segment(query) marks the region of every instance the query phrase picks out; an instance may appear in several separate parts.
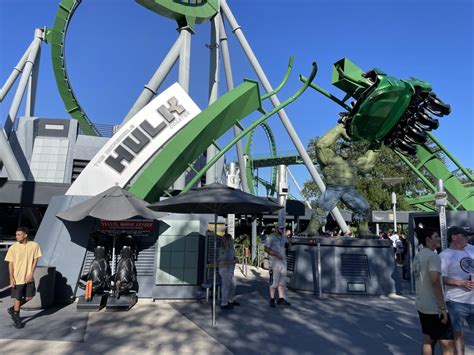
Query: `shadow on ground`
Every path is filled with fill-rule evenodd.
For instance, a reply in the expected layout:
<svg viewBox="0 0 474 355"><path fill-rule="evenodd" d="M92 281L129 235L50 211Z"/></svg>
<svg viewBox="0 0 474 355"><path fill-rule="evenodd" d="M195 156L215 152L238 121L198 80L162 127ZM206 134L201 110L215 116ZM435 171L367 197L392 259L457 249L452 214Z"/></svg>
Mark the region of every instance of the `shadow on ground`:
<svg viewBox="0 0 474 355"><path fill-rule="evenodd" d="M241 306L230 311L223 311L218 308L216 328L211 326L210 306L204 307L200 304L173 304L174 308L228 348L232 352L238 354L401 354L417 354L421 345L419 333L418 319L411 299L403 297L390 298L386 297L333 297L319 298L310 293L288 291L292 303L291 307L270 308L268 304L267 278L265 273L250 269L254 274L247 279L239 277L238 298Z"/></svg>
<svg viewBox="0 0 474 355"><path fill-rule="evenodd" d="M418 354L421 344L421 332L412 294L389 297L343 296L319 298L311 293L288 291L292 307L269 308L266 270L249 269L248 278L238 272L237 299L242 305L230 311L222 311L218 307L216 328L211 326L211 303L179 302L148 302L142 300L127 312L105 312L87 313L77 312L75 304L62 308L33 312L23 312L25 328L20 330L13 328L6 310L10 300L4 298L0 308L0 346L2 354L13 352L27 354L45 353L78 354L130 354L182 353L203 354ZM473 350L472 332L466 335L467 353Z"/></svg>
<svg viewBox="0 0 474 355"><path fill-rule="evenodd" d="M75 312L75 307L69 306L57 306L42 310L21 310L20 316L25 328L21 329L17 329L12 326L11 318L7 312L7 308L11 306L11 302L10 298L3 298L0 304L0 339L19 339L42 340L78 342L82 342L85 334L87 324L88 314Z"/></svg>

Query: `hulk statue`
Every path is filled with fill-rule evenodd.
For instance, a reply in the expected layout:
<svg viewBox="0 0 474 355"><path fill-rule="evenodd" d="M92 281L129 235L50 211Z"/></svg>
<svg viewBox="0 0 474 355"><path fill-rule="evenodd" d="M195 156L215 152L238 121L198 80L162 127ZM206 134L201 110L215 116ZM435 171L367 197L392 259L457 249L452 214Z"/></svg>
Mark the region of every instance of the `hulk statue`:
<svg viewBox="0 0 474 355"><path fill-rule="evenodd" d="M352 147L346 143L342 144L338 153L336 149L336 142L341 138L347 141L351 141L347 133L343 124L339 124L319 139L316 145L316 155L325 179L326 189L318 199L316 212L312 216L308 228L302 233L308 236L319 235L319 231L326 223L326 219L330 211L336 207L338 201L342 201L353 213L353 219L357 226L357 237L368 237L373 235L369 230L368 225L369 205L365 198L355 189L355 180L357 175L357 171L368 171L373 168L379 155L379 151L370 149L362 156L356 159L352 157Z"/></svg>

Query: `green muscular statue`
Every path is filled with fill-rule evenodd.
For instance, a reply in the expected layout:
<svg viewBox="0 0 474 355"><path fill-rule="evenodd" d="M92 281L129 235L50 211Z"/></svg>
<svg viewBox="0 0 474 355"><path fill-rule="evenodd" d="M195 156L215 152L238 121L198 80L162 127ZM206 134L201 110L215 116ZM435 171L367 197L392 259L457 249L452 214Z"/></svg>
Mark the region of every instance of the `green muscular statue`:
<svg viewBox="0 0 474 355"><path fill-rule="evenodd" d="M343 143L338 154L334 145L339 138L349 141L351 141L343 125L339 124L321 137L316 145L316 150L317 158L325 178L326 190L322 193L317 202L318 206L316 212L311 218L310 224L303 234L310 236L318 235L321 227L325 225L327 216L331 210L335 208L340 199L353 213L353 219L357 225L357 236L361 237L368 236L372 236L368 228L368 223L369 205L365 198L355 190L355 180L357 176L357 171L370 171L374 166L379 154L377 150L368 150L366 154L356 159L352 158L352 149L350 145Z"/></svg>

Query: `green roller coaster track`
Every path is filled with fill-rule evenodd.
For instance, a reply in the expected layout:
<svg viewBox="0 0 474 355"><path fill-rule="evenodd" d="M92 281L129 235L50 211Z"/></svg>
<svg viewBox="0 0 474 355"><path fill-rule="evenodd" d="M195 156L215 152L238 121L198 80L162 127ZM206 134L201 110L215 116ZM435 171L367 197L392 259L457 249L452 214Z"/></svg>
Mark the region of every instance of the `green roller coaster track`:
<svg viewBox="0 0 474 355"><path fill-rule="evenodd" d="M255 130L253 130L249 135L248 139L247 139L244 151L248 158L246 170L247 181L252 182L253 180L254 184L249 184L249 193L256 194L255 189L259 183L267 189L267 196L273 196L276 190L277 169L276 165L272 165L271 182L267 182L263 179L259 179L254 173L254 160L252 156L252 147ZM274 137L270 127L265 121L260 125L264 131L269 143L272 158L277 159L277 151ZM262 97L262 100L268 98L281 90L287 81L291 73L293 66L294 58L292 55L289 60L288 67L283 79L277 87L272 92L268 93ZM267 113L262 109L259 110L264 114Z"/></svg>
<svg viewBox="0 0 474 355"><path fill-rule="evenodd" d="M244 83L221 97L192 120L189 124L182 128L164 148L156 154L151 162L132 185L130 191L136 195L150 202L156 201L177 178L187 169L191 167L190 163L195 161L213 142L215 138L219 137L227 131L239 120L260 108L260 99L257 82L245 81Z"/></svg>
<svg viewBox="0 0 474 355"><path fill-rule="evenodd" d="M65 105L66 110L73 118L77 120L82 132L87 135L100 136L100 133L88 117L86 113L79 103L74 93L68 74L66 64L66 39L68 27L78 7L81 3L81 0L61 0L58 11L56 15L53 28L46 31L46 42L51 44L53 70L60 95ZM218 0L210 0L197 2L192 6L186 2L181 3L178 1L138 0L137 2L147 8L164 16L174 19L179 22L185 21L187 25L192 27L195 23L200 23L216 14L218 7Z"/></svg>
<svg viewBox="0 0 474 355"><path fill-rule="evenodd" d="M259 125L274 114L276 113L293 102L306 90L316 75L317 71L317 67L316 63L313 63L313 69L310 75L301 88L293 95L267 113L255 121L251 124L239 134L237 135L204 166L200 171L196 172L196 174L186 186L183 190L183 192L189 191L199 180L205 173L212 166L231 148L240 140L251 132ZM275 93L275 91L263 96L267 98Z"/></svg>
<svg viewBox="0 0 474 355"><path fill-rule="evenodd" d="M98 129L93 124L79 103L75 95L67 72L65 50L67 31L74 14L82 0L61 0L53 28L47 30L46 42L51 44L53 69L60 95L63 100L67 112L78 122L82 132L87 135L100 136ZM218 8L218 1L212 0L203 2L191 7L187 4L176 2L163 2L159 0L136 0L143 6L161 15L176 20L179 24L185 21L187 25L192 26L214 16ZM264 121L261 125L269 140L273 156L276 157L276 149L273 135L269 126ZM293 64L293 58L290 58L290 63L284 79L273 92L264 96L266 98L279 91L288 78ZM155 189L156 194L172 184L171 178L166 178L165 188L162 181L158 181L156 186L162 186ZM271 194L274 193L276 181L276 167L272 172L271 187ZM250 181L259 181L254 179L251 159L247 173ZM246 154L251 158L251 150L250 152L253 133L247 142ZM145 169L144 175L138 181L145 179L148 174ZM136 184L132 188L137 194L139 189ZM183 170L174 166L169 170ZM250 191L254 193L253 184ZM162 160L164 155L160 155Z"/></svg>
<svg viewBox="0 0 474 355"><path fill-rule="evenodd" d="M252 153L252 149L253 137L255 133L254 129L249 135L244 150L245 153L249 158L247 162L246 169L247 181L254 181L254 184L249 184L249 193L256 194L255 188L258 183L262 184L267 190L267 196L273 196L275 192L276 188L277 170L276 166L272 166L271 181L265 184L262 182L263 180L256 177L254 173L254 167ZM275 140L273 134L269 125L265 122L259 126L263 129L268 140L272 158L277 158L277 152Z"/></svg>
<svg viewBox="0 0 474 355"><path fill-rule="evenodd" d="M413 199L407 199L409 203L425 211L434 211L435 208L433 203L435 199L434 194L437 190L436 183L432 183L429 178L434 181L441 179L448 194L448 206L450 210L461 210L474 211L474 179L467 169L466 170L430 132L428 135L433 145L424 144L418 145L416 155L419 164L414 165L404 156L397 152L397 154L425 184L433 194L421 198ZM449 160L458 168L451 172L447 167L445 161ZM465 177L462 182L458 176L460 173ZM425 170L428 172L428 176L422 172Z"/></svg>
<svg viewBox="0 0 474 355"><path fill-rule="evenodd" d="M249 181L255 181L264 185L273 193L276 180L276 168L272 172L271 182L265 184L259 179L253 177L253 169L261 164L250 157L254 128L261 124L269 141L272 156L270 160L274 162L278 160L273 134L264 120L297 98L308 85L346 109L345 99L341 100L301 75L300 80L306 83L298 93L268 113L264 112L261 107L257 84L248 81L221 98L201 114L201 127L209 139L199 139L186 130L174 140L150 163L130 189L143 198L154 199L165 191L182 171L186 170L202 151L202 147L213 143L225 130L229 124L239 124L239 120L255 109L265 113L263 117L252 124L223 149L215 158L199 171L185 189L189 189L229 148L245 135L250 134L246 144L245 152L250 158L246 173ZM424 210L434 210L433 204L436 187L432 180L443 179L449 200L448 209L474 211L474 178L440 143L434 136L430 134L432 146L426 144L418 145L416 156L420 163L414 165L405 157L399 153L400 158L405 162L434 194L422 198L412 199L408 201ZM46 42L51 44L53 68L59 92L68 113L78 121L82 132L87 135L100 136L99 132L78 102L71 85L66 68L65 45L68 27L75 12L82 0L61 0L53 28L46 31ZM191 6L188 2L153 0L136 0L142 5L159 14L175 20L179 23L184 21L191 27L215 15L218 8L218 0L198 1ZM292 58L284 80L276 90L263 96L262 100L279 91L288 78L292 65ZM446 166L447 159L451 161L458 169L452 172ZM216 124L215 117L224 117L224 122L221 127ZM242 103L242 110L236 110L233 101ZM181 159L176 159L176 149L182 149ZM288 157L294 164L299 161L298 157ZM230 111L236 115L233 120L227 117ZM249 185L250 191L255 193L254 187ZM457 176L464 175L463 181ZM428 171L428 177L423 171ZM164 166L169 167L166 172ZM161 163L163 168L158 168Z"/></svg>
<svg viewBox="0 0 474 355"><path fill-rule="evenodd" d="M474 178L464 166L430 133L427 133L428 136L433 144L431 147L426 143L417 145L416 150L416 158L419 164L414 164L402 154L396 152L402 161L423 181L425 185L433 194L415 199L406 199L410 203L425 211L435 211L434 201L434 193L437 191L437 183L431 181L443 180L445 188L448 194L448 208L451 210L459 210L474 211ZM340 100L326 90L323 89L313 82L309 86L346 109L349 107L344 102L347 97L343 100ZM446 161L451 161L458 169L451 172L446 165ZM462 173L465 181L461 181L457 176ZM307 80L304 76L300 76L301 81ZM354 65L354 70L362 71Z"/></svg>
<svg viewBox="0 0 474 355"><path fill-rule="evenodd" d="M138 3L152 11L157 13L162 16L175 20L180 24L185 24L192 27L209 19L217 13L219 9L219 0L205 0L189 1L177 0L173 1L165 0L136 0Z"/></svg>
<svg viewBox="0 0 474 355"><path fill-rule="evenodd" d="M247 81L236 88L224 95L193 119L189 124L179 131L171 141L155 156L153 160L131 186L130 191L139 197L151 202L157 200L174 181L180 175L191 166L190 162L195 161L214 140L222 135L240 120L252 112L262 109L257 82ZM186 185L182 192L189 191L214 164L231 148L239 141L254 130L258 126L271 116L297 99L306 89L316 74L317 68L315 64L313 70L308 80L295 94L251 124L233 139L223 148L199 171L195 171L195 175Z"/></svg>
<svg viewBox="0 0 474 355"><path fill-rule="evenodd" d="M77 8L81 2L80 0L62 0L59 7L55 20L53 28L46 31L46 42L51 44L53 70L60 95L65 105L66 110L73 118L77 120L81 129L84 134L94 136L100 136L99 132L90 120L80 105L74 93L67 73L65 51L65 44L68 26Z"/></svg>

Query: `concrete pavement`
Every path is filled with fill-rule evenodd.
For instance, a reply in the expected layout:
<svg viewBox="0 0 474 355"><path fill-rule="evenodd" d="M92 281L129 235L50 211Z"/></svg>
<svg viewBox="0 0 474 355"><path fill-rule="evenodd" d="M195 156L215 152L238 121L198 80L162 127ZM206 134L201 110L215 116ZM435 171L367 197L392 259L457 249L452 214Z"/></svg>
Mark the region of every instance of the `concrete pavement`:
<svg viewBox="0 0 474 355"><path fill-rule="evenodd" d="M75 304L59 309L55 308L42 311L23 311L22 316L26 328L19 330L13 328L6 310L9 300L5 297L0 305L0 353L97 354L137 353L144 354L231 354L416 354L420 352L421 333L412 295L384 297L344 296L318 298L310 293L288 292L293 306L272 308L268 307L267 272L261 269L250 268L246 278L237 270L238 281L237 298L241 306L229 311L218 310L216 327L211 327L211 311L210 304L192 302L141 301L128 312L107 313L103 311L95 313L75 312ZM470 332L467 336L467 352L474 353L474 335Z"/></svg>

